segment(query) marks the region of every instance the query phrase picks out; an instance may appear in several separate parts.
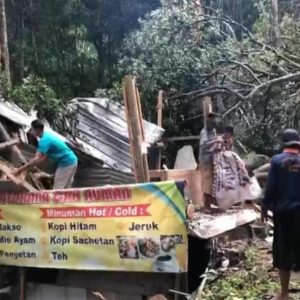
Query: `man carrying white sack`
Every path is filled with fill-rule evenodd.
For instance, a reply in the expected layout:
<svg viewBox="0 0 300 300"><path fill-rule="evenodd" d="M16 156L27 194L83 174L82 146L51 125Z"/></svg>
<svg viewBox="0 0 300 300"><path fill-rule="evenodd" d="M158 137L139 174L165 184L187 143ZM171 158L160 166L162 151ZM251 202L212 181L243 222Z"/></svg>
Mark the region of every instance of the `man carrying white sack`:
<svg viewBox="0 0 300 300"><path fill-rule="evenodd" d="M238 203L242 203L248 200L255 200L261 198L262 191L255 177L251 177L249 176L244 162L235 152L231 151L233 144L233 138L234 132L232 127L226 127L223 136L223 142L218 144L217 150L215 151L213 159L213 183L212 196L215 198L218 205L221 209L226 210Z"/></svg>

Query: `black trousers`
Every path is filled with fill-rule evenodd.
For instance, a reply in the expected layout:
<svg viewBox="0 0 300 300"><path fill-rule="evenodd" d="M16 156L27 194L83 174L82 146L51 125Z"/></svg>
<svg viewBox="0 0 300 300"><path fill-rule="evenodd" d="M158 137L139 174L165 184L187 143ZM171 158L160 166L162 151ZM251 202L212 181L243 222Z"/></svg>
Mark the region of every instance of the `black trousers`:
<svg viewBox="0 0 300 300"><path fill-rule="evenodd" d="M281 270L289 271L293 270L296 271L300 271L300 208L295 208L293 210L281 213L274 216L274 229L273 252L273 263L275 267Z"/></svg>

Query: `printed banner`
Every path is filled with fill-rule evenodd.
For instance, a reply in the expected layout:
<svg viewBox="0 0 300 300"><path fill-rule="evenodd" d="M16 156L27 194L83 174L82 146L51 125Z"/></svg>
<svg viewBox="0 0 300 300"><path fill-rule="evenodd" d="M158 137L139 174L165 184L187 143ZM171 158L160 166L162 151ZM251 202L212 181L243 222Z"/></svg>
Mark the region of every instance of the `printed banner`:
<svg viewBox="0 0 300 300"><path fill-rule="evenodd" d="M111 186L100 188L78 189L54 191L45 191L34 193L0 193L0 264L29 267L93 270L156 272L178 273L187 271L187 238L185 204L183 195L184 183L166 182L160 182L122 186Z"/></svg>

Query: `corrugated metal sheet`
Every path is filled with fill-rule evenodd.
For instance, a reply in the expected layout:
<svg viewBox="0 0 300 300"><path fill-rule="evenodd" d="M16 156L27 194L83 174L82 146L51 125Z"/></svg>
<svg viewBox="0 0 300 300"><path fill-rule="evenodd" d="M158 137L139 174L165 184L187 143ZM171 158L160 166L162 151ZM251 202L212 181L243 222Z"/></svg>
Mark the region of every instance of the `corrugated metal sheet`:
<svg viewBox="0 0 300 300"><path fill-rule="evenodd" d="M135 182L135 178L131 174L125 173L111 169L105 168L89 167L79 166L75 178L74 183L74 187L91 187L109 185L120 185L131 184Z"/></svg>
<svg viewBox="0 0 300 300"><path fill-rule="evenodd" d="M76 139L77 138L85 143L85 148L89 150L92 154L100 158L107 167L127 173L131 173L131 156L125 111L123 106L112 102L104 98L75 98L70 103L70 107L73 120L73 128ZM145 133L145 139L147 143L152 144L160 139L164 131L163 129L147 121L143 121L143 126Z"/></svg>
<svg viewBox="0 0 300 300"><path fill-rule="evenodd" d="M108 169L103 169L102 166L103 165L101 161L96 160L92 157L90 157L84 153L75 149L74 149L79 159L79 165L76 174L74 183L74 187L86 187L101 186L111 184L124 184L133 183L134 179L132 175L128 174L124 174L120 172ZM33 158L35 154L36 150L33 146L26 144L21 144L20 147L21 150L26 159L29 160ZM55 173L55 165L49 160L47 160L40 165L41 169L51 174Z"/></svg>

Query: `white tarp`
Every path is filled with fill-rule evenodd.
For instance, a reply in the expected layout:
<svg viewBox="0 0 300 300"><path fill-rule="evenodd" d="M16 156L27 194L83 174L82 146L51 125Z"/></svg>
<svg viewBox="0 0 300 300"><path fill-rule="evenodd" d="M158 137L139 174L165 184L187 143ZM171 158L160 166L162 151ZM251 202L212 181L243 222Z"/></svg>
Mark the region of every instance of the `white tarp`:
<svg viewBox="0 0 300 300"><path fill-rule="evenodd" d="M174 169L179 169L194 170L197 168L197 164L195 158L192 146L188 145L181 148L177 153Z"/></svg>
<svg viewBox="0 0 300 300"><path fill-rule="evenodd" d="M259 217L258 213L254 210L248 209L243 209L236 212L231 212L225 213L221 215L215 215L201 214L198 220L189 221L189 228L192 234L200 238L204 239L208 239L212 238L243 225L250 223L258 219Z"/></svg>

